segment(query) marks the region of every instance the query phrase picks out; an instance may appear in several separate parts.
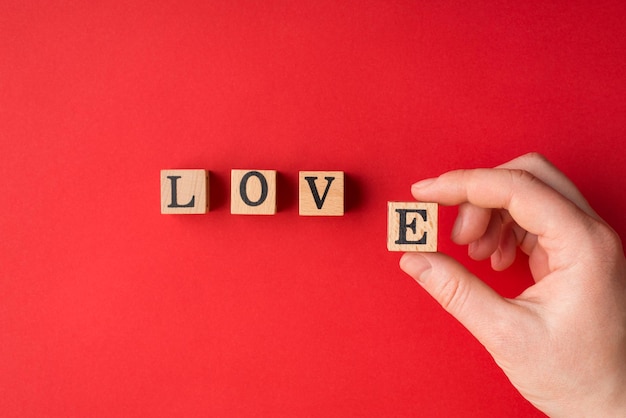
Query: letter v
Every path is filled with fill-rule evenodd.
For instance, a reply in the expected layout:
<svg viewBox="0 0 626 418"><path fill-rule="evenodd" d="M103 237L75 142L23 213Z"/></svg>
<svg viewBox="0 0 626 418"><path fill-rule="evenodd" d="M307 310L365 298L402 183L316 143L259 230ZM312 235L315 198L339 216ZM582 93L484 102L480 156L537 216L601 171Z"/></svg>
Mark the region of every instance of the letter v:
<svg viewBox="0 0 626 418"><path fill-rule="evenodd" d="M322 197L320 198L315 182L317 179L317 177L305 177L305 179L308 183L310 188L317 207L318 209L322 209L324 202L326 198L331 185L335 177L325 177L327 184Z"/></svg>

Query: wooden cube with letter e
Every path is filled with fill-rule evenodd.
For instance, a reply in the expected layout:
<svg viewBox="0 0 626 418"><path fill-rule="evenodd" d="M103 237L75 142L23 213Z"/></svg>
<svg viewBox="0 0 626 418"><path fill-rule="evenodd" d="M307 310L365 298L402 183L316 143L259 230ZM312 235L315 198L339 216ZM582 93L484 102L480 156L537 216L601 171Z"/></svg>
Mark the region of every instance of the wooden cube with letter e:
<svg viewBox="0 0 626 418"><path fill-rule="evenodd" d="M438 203L410 202L388 202L388 220L387 247L389 251L424 252L437 252L438 215Z"/></svg>

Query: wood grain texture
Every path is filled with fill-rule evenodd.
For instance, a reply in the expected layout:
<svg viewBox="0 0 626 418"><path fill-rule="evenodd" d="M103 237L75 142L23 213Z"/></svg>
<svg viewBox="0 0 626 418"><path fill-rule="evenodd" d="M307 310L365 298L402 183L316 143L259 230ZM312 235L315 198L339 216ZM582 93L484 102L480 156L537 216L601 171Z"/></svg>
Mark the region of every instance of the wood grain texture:
<svg viewBox="0 0 626 418"><path fill-rule="evenodd" d="M276 170L247 170L233 169L231 172L231 214L262 215L272 215L276 214Z"/></svg>
<svg viewBox="0 0 626 418"><path fill-rule="evenodd" d="M344 216L344 171L299 171L299 216Z"/></svg>
<svg viewBox="0 0 626 418"><path fill-rule="evenodd" d="M161 214L205 214L208 210L208 171L203 169L167 169L161 171Z"/></svg>
<svg viewBox="0 0 626 418"><path fill-rule="evenodd" d="M389 251L422 252L437 252L438 221L438 203L410 202L388 202L388 220L387 247Z"/></svg>

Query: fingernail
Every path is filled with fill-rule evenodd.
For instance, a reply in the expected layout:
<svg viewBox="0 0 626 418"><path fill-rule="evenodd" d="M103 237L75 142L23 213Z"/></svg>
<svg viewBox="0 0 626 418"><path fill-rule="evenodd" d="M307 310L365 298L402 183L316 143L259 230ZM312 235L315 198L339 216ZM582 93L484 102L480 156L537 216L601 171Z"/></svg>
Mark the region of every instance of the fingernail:
<svg viewBox="0 0 626 418"><path fill-rule="evenodd" d="M428 279L431 271L431 265L427 259L423 256L419 254L411 253L405 253L402 257L400 261L400 266L403 271L412 277L419 282L423 282Z"/></svg>
<svg viewBox="0 0 626 418"><path fill-rule="evenodd" d="M451 238L454 240L460 233L462 229L463 225L463 216L459 215L456 219L451 232Z"/></svg>
<svg viewBox="0 0 626 418"><path fill-rule="evenodd" d="M433 178L431 178L429 179L422 180L420 181L415 183L411 186L412 190L418 190L423 189L431 185L437 179Z"/></svg>
<svg viewBox="0 0 626 418"><path fill-rule="evenodd" d="M492 268L497 271L502 270L499 267L500 264L503 256L502 257L502 252L500 248L499 248L492 254L490 259Z"/></svg>
<svg viewBox="0 0 626 418"><path fill-rule="evenodd" d="M472 241L468 246L468 256L473 259L477 259L475 255L479 247L479 241Z"/></svg>

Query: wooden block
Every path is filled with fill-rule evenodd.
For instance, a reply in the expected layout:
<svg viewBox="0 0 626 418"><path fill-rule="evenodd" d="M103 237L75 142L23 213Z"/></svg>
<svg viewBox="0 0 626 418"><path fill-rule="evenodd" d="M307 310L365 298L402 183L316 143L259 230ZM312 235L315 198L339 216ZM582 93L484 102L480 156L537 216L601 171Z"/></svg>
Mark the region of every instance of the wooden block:
<svg viewBox="0 0 626 418"><path fill-rule="evenodd" d="M199 169L177 169L173 170L161 170L161 214L205 214L208 210L208 174L207 170Z"/></svg>
<svg viewBox="0 0 626 418"><path fill-rule="evenodd" d="M299 216L344 216L344 172L340 171L299 171Z"/></svg>
<svg viewBox="0 0 626 418"><path fill-rule="evenodd" d="M388 202L388 221L387 246L389 251L422 252L437 252L438 217L438 203L410 202Z"/></svg>
<svg viewBox="0 0 626 418"><path fill-rule="evenodd" d="M231 214L272 215L276 213L276 170L231 170Z"/></svg>

